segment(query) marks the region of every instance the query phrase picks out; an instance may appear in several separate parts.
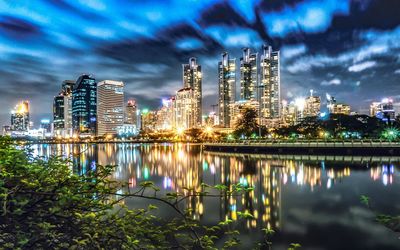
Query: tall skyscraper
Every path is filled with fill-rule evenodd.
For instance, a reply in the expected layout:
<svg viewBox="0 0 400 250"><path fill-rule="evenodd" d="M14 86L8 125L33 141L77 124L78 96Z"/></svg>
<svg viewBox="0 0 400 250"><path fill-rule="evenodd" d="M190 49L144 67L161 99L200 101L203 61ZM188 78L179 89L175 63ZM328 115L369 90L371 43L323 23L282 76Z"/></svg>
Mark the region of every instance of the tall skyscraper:
<svg viewBox="0 0 400 250"><path fill-rule="evenodd" d="M189 59L189 64L183 64L183 86L186 90L186 88L191 88L193 91L194 96L196 100L196 104L194 108L194 115L196 119L196 124L195 122L194 126L200 126L202 121L202 73L201 66L197 64L196 60L197 59L193 57Z"/></svg>
<svg viewBox="0 0 400 250"><path fill-rule="evenodd" d="M14 131L28 131L29 129L30 122L29 105L29 101L23 101L19 103L18 103L11 113L11 129Z"/></svg>
<svg viewBox="0 0 400 250"><path fill-rule="evenodd" d="M118 128L124 124L124 83L120 81L105 80L98 83L97 88L97 136L112 135L116 135L118 132Z"/></svg>
<svg viewBox="0 0 400 250"><path fill-rule="evenodd" d="M84 74L79 77L76 82L73 89L72 96L72 119L73 131L78 134L85 135L96 135L97 107L97 85L95 80L92 76Z"/></svg>
<svg viewBox="0 0 400 250"><path fill-rule="evenodd" d="M240 58L240 100L250 100L256 98L256 90L258 79L258 54L256 53L251 54L250 48L243 48L243 57Z"/></svg>
<svg viewBox="0 0 400 250"><path fill-rule="evenodd" d="M58 95L54 97L53 104L53 114L54 136L72 136L72 93L75 81L71 80L65 80L62 84L62 90Z"/></svg>
<svg viewBox="0 0 400 250"><path fill-rule="evenodd" d="M137 116L138 116L137 111L137 105L135 100L128 100L125 110L125 123L137 126L138 125L137 122L138 121Z"/></svg>
<svg viewBox="0 0 400 250"><path fill-rule="evenodd" d="M280 118L281 105L280 88L280 51L272 51L272 47L270 46L263 45L263 51L261 57L261 82L260 84L262 93L261 96L261 116L263 120L274 119Z"/></svg>
<svg viewBox="0 0 400 250"><path fill-rule="evenodd" d="M230 127L231 113L230 114L231 109L230 107L235 101L236 69L236 59L230 59L228 53L226 52L222 54L222 60L218 63L219 85L219 122L221 126L226 127Z"/></svg>

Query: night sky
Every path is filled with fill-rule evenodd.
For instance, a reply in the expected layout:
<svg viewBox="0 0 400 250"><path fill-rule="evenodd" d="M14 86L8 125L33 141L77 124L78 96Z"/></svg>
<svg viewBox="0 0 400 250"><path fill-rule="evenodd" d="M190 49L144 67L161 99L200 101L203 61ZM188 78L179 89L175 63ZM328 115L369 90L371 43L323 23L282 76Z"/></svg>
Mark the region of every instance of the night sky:
<svg viewBox="0 0 400 250"><path fill-rule="evenodd" d="M367 113L370 102L387 96L394 98L396 103L400 101L400 0L241 0L234 1L200 0L162 0L158 1L134 0L129 1L115 0L34 0L0 0L0 126L9 123L9 112L19 100L28 99L31 103L31 113L36 125L39 119L51 117L53 96L58 94L62 81L66 79L77 79L81 73L92 73L98 81L108 79L125 81L126 98L136 98L141 108L156 108L161 105L161 98L173 95L182 85L182 63L186 63L191 56L195 56L203 67L203 82L204 112L211 110L211 105L216 103L218 90L217 65L223 51L227 51L239 61L242 48L247 46L261 52L261 44L266 43L281 51L281 81L282 97L287 100L308 95L310 89L324 97L327 92L336 97L337 101L349 103L355 111Z"/></svg>

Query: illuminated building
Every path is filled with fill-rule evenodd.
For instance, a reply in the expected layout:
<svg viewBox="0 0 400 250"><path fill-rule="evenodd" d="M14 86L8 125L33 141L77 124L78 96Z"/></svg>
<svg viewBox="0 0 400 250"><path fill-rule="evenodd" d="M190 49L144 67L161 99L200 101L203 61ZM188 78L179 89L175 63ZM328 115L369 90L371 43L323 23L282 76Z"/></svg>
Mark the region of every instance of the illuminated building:
<svg viewBox="0 0 400 250"><path fill-rule="evenodd" d="M173 121L174 111L173 102L173 98L169 98L171 99L163 99L162 102L162 107L156 113L157 118L156 119L156 130L161 131L168 131L172 129L173 127Z"/></svg>
<svg viewBox="0 0 400 250"><path fill-rule="evenodd" d="M97 85L95 80L92 76L88 75L81 75L76 82L72 94L72 125L74 133L84 136L91 135L93 136L96 135L97 114Z"/></svg>
<svg viewBox="0 0 400 250"><path fill-rule="evenodd" d="M97 88L97 136L103 136L107 134L114 135L118 134L117 127L124 125L124 83L120 81L105 80L98 83Z"/></svg>
<svg viewBox="0 0 400 250"><path fill-rule="evenodd" d="M62 90L58 95L54 97L53 102L53 117L54 135L59 136L72 136L72 93L73 87L75 83L73 80L65 80L62 84Z"/></svg>
<svg viewBox="0 0 400 250"><path fill-rule="evenodd" d="M177 129L187 129L195 127L197 124L197 114L195 108L197 104L197 99L195 95L195 91L190 88L184 88L177 91L175 100L174 101L174 111L175 115L174 128Z"/></svg>
<svg viewBox="0 0 400 250"><path fill-rule="evenodd" d="M243 48L243 57L240 58L240 100L251 100L256 98L256 91L258 76L258 64L257 60L258 54L256 53L251 54L249 48Z"/></svg>
<svg viewBox="0 0 400 250"><path fill-rule="evenodd" d="M296 105L292 102L288 103L287 101L283 100L282 103L282 125L284 126L295 125L297 122L297 110Z"/></svg>
<svg viewBox="0 0 400 250"><path fill-rule="evenodd" d="M137 115L137 105L135 100L129 100L127 103L125 110L125 123L128 124L132 124L137 126L138 122Z"/></svg>
<svg viewBox="0 0 400 250"><path fill-rule="evenodd" d="M330 114L341 114L350 115L350 106L346 104L342 103L337 103L336 99L328 94L326 94L327 102L327 107Z"/></svg>
<svg viewBox="0 0 400 250"><path fill-rule="evenodd" d="M236 81L236 59L230 59L228 53L226 52L222 54L222 60L218 64L219 86L219 124L223 127L231 127L230 120L231 122L230 105L234 104L235 99L236 87L235 89Z"/></svg>
<svg viewBox="0 0 400 250"><path fill-rule="evenodd" d="M370 106L370 116L375 117L380 110L381 103L379 102L372 102Z"/></svg>
<svg viewBox="0 0 400 250"><path fill-rule="evenodd" d="M318 96L314 96L313 94L313 90L311 90L310 93L311 93L310 96L305 99L304 113L304 117L314 117L319 115L320 114L321 104L321 98Z"/></svg>
<svg viewBox="0 0 400 250"><path fill-rule="evenodd" d="M251 108L257 111L259 107L259 103L257 101L253 100L240 100L242 101L237 101L230 106L232 115L230 124L232 124L232 126L236 126L237 120L239 119L243 112L245 108Z"/></svg>
<svg viewBox="0 0 400 250"><path fill-rule="evenodd" d="M40 123L40 129L41 129L46 133L48 134L51 133L51 124L49 119L42 119Z"/></svg>
<svg viewBox="0 0 400 250"><path fill-rule="evenodd" d="M203 117L204 118L203 121L203 126L212 126L210 127L217 125L218 125L218 118L219 118L217 114L214 112L210 112L209 114Z"/></svg>
<svg viewBox="0 0 400 250"><path fill-rule="evenodd" d="M263 52L261 56L261 74L260 72L261 80L261 110L262 124L266 125L271 122L271 120L280 118L281 105L280 90L280 51L272 51L272 47L264 45L263 48Z"/></svg>
<svg viewBox="0 0 400 250"><path fill-rule="evenodd" d="M202 113L202 73L201 66L196 63L196 58L189 58L189 64L183 64L183 89L191 88L193 92L193 95L196 101L193 109L195 121L196 121L193 127L201 125Z"/></svg>
<svg viewBox="0 0 400 250"><path fill-rule="evenodd" d="M393 100L388 98L384 98L381 102L373 102L370 106L370 115L378 118L385 122L394 121L395 119L395 111L393 105Z"/></svg>
<svg viewBox="0 0 400 250"><path fill-rule="evenodd" d="M10 128L12 127L8 125L4 125L2 131L2 135L5 136L7 135L11 135L12 129Z"/></svg>
<svg viewBox="0 0 400 250"><path fill-rule="evenodd" d="M336 103L334 104L333 104L331 109L330 112L330 113L335 114L339 114L350 115L350 106L346 104L340 103Z"/></svg>
<svg viewBox="0 0 400 250"><path fill-rule="evenodd" d="M28 131L30 127L29 101L23 101L19 103L18 103L15 108L11 111L11 129L14 131Z"/></svg>

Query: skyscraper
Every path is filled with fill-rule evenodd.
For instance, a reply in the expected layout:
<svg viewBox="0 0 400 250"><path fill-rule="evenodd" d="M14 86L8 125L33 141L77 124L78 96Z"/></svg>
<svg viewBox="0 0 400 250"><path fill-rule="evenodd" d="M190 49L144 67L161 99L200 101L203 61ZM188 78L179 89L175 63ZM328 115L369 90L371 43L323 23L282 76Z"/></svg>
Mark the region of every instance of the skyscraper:
<svg viewBox="0 0 400 250"><path fill-rule="evenodd" d="M29 129L30 120L29 107L29 101L23 101L19 103L18 103L14 109L11 113L11 129L14 131L28 131Z"/></svg>
<svg viewBox="0 0 400 250"><path fill-rule="evenodd" d="M92 76L84 74L79 77L76 82L73 89L72 96L72 119L73 131L78 134L85 135L96 135L97 107L97 85L95 80Z"/></svg>
<svg viewBox="0 0 400 250"><path fill-rule="evenodd" d="M124 83L120 81L105 80L98 83L97 88L97 136L112 135L116 135L118 132L118 128L124 124Z"/></svg>
<svg viewBox="0 0 400 250"><path fill-rule="evenodd" d="M240 60L240 100L250 100L256 98L256 90L258 79L258 63L257 59L259 54L255 53L251 54L250 49L245 47L243 50L243 56Z"/></svg>
<svg viewBox="0 0 400 250"><path fill-rule="evenodd" d="M235 95L236 75L235 70L236 72L236 59L230 59L228 53L226 52L222 54L222 60L218 63L219 85L219 122L221 126L226 127L231 127L230 120L231 120L230 107L235 101Z"/></svg>
<svg viewBox="0 0 400 250"><path fill-rule="evenodd" d="M138 118L137 120L138 113L137 115L137 105L135 100L128 100L125 110L125 123L137 126L138 125L137 122Z"/></svg>
<svg viewBox="0 0 400 250"><path fill-rule="evenodd" d="M280 117L281 106L280 89L280 51L272 51L272 47L270 46L263 45L263 51L261 57L261 81L260 85L262 89L261 100L261 116L263 120L270 119L276 119Z"/></svg>
<svg viewBox="0 0 400 250"><path fill-rule="evenodd" d="M177 129L187 129L195 127L197 122L197 115L195 107L197 106L197 99L194 92L192 88L184 88L177 91L175 100L173 102L174 106L175 116L174 127Z"/></svg>
<svg viewBox="0 0 400 250"><path fill-rule="evenodd" d="M53 104L53 116L54 134L57 136L72 136L72 93L75 81L71 80L65 80L62 84L62 90L58 95L54 97Z"/></svg>
<svg viewBox="0 0 400 250"><path fill-rule="evenodd" d="M197 122L193 125L195 126L199 126L201 125L202 117L202 75L201 66L197 64L196 60L197 59L193 57L189 59L189 64L183 64L183 86L186 90L186 88L191 88L193 91L194 96L196 100L196 104L194 108L194 114L196 121Z"/></svg>

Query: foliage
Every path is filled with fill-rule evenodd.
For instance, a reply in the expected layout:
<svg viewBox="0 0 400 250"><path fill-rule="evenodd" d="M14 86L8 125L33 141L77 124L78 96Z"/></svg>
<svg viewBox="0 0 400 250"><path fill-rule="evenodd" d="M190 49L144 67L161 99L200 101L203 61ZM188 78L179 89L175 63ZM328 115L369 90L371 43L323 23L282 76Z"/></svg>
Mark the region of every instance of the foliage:
<svg viewBox="0 0 400 250"><path fill-rule="evenodd" d="M249 138L247 137L251 137L254 134L258 134L259 124L258 126L257 120L256 120L258 116L256 110L250 107L245 107L241 113L239 117L236 122L235 128L233 134L237 137L239 138L243 136Z"/></svg>
<svg viewBox="0 0 400 250"><path fill-rule="evenodd" d="M302 135L307 138L313 138L324 137L327 135L338 138L356 138L360 137L369 138L380 138L387 125L376 117L372 117L365 115L354 115L332 114L326 119L315 117L306 117L298 124L277 129L274 131L278 136L289 137L294 134Z"/></svg>
<svg viewBox="0 0 400 250"><path fill-rule="evenodd" d="M232 231L224 224L208 227L202 226L190 217L190 211L180 211L179 204L189 197L200 196L213 196L206 190L215 188L204 184L200 193L187 188L185 194L177 193L170 193L163 197L156 195L159 190L152 182L141 183L139 189L133 193L128 192L124 193L124 184L111 180L109 176L114 170L114 166L97 166L82 175L72 174L70 162L57 157L51 157L47 159L32 157L28 152L21 150L7 138L0 138L0 248L9 249L143 249L198 248L215 248L216 241L224 235L228 235L225 247L235 246L240 243L236 236L237 231ZM157 208L152 205L145 209L137 209L131 210L124 206L123 201L129 197L146 199L165 204L178 215L175 219L164 221L155 217L151 211ZM230 195L246 192L246 188L235 184L230 190ZM151 191L155 195L144 195ZM223 186L219 186L214 189L221 190Z"/></svg>

